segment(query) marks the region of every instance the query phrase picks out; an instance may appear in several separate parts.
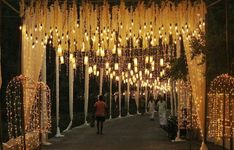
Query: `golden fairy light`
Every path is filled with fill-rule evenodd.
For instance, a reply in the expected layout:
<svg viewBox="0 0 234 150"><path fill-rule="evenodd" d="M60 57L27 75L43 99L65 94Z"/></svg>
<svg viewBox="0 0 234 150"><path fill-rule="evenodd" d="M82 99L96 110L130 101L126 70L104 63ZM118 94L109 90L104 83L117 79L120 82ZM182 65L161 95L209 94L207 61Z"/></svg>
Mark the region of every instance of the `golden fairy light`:
<svg viewBox="0 0 234 150"><path fill-rule="evenodd" d="M116 63L115 62L114 67L115 70L119 70L119 65L120 64Z"/></svg>
<svg viewBox="0 0 234 150"><path fill-rule="evenodd" d="M62 48L60 44L58 47L58 51L57 52L59 56L62 56Z"/></svg>
<svg viewBox="0 0 234 150"><path fill-rule="evenodd" d="M74 69L77 65L88 64L92 65L96 63L98 68L101 67L103 63L109 62L109 68L115 67L114 63L118 60L118 70L125 70L125 64L128 63L128 70L133 69L136 74L140 71L144 71L147 66L142 64L153 63L158 64L158 60L154 60L155 54L151 54L147 53L147 50L159 44L160 38L162 39L164 44L169 44L169 35L176 37L183 32L185 37L190 32L195 30L197 24L201 23L200 27L204 28L204 18L206 12L205 3L202 1L194 5L189 1L184 1L175 8L175 4L166 2L164 4L165 7L161 7L157 5L150 5L150 7L145 7L144 4L139 2L134 10L130 11L122 0L119 6L110 7L109 3L105 2L102 7L95 7L90 3L83 3L79 6L73 1L72 5L67 6L66 0L64 3L59 3L59 0L55 0L52 6L47 8L48 4L45 1L36 3L25 8L21 7L21 12L24 16L22 31L24 36L23 40L30 43L33 49L38 49L37 44L42 40L44 44L40 44L44 49L47 42L57 50L60 57L60 63L65 63L62 55L65 55L69 51L80 54L75 56L77 61L73 65ZM152 79L160 75L154 70L159 70L158 67L162 67L165 62L159 61L160 66L152 65L152 68L144 74L151 77L150 73L152 73ZM146 56L144 61L137 57L130 55L138 53L137 55ZM129 63L129 57L135 57L132 62ZM137 49L144 49L143 53L137 52ZM69 24L61 24L62 19L65 22L69 22ZM161 10L157 13L154 13L156 10ZM98 11L102 14L106 15L98 15ZM80 58L85 60L79 62ZM53 20L46 18L50 18L55 17ZM43 5L43 9L38 10ZM180 19L175 19L178 15ZM36 20L31 21L32 17ZM161 56L162 58L166 58L166 56ZM35 9L30 8L35 6ZM82 9L77 8L82 6ZM144 14L149 17L144 17ZM159 17L164 14L164 17ZM134 67L131 68L131 63ZM147 78L142 76L141 76L141 78Z"/></svg>
<svg viewBox="0 0 234 150"><path fill-rule="evenodd" d="M150 86L156 78L160 83L160 70L163 77L167 71L161 71L164 66L171 57L165 54L165 50L158 47L160 41L164 44L169 44L169 35L173 37L175 44L178 44L179 35L183 33L182 37L187 37L196 30L198 24L200 28L204 28L206 9L205 4L202 0L200 3L192 3L189 1L182 1L179 5L169 2L163 2L163 7L156 5L150 5L147 8L141 1L136 5L134 10L129 11L129 7L125 5L125 1L121 1L119 6L110 7L110 5L106 0L101 7L95 7L90 3L85 2L78 6L74 0L71 5L67 5L66 0L62 3L56 0L49 7L47 1L37 1L25 8L22 4L20 10L23 17L22 32L22 38L23 42L28 44L23 44L25 50L29 51L38 52L42 58L43 56L39 50L44 48L48 44L56 49L61 63L65 63L63 59L67 60L66 54L72 52L73 56L72 62L74 68L81 64L90 65L89 69L89 73L94 73L99 76L99 68L106 67L106 74L113 78L119 79L123 71L128 72L128 77L124 76L130 80L132 86L138 77L144 86ZM24 63L29 62L29 57L25 57ZM162 54L155 53L162 50ZM199 99L194 100L199 102ZM95 65L97 67L90 67Z"/></svg>
<svg viewBox="0 0 234 150"><path fill-rule="evenodd" d="M62 56L60 56L60 63L63 64L64 64L64 57Z"/></svg>
<svg viewBox="0 0 234 150"><path fill-rule="evenodd" d="M87 65L89 61L88 58L88 56L85 56L84 59L84 64Z"/></svg>
<svg viewBox="0 0 234 150"><path fill-rule="evenodd" d="M105 65L106 69L109 69L109 62L106 62Z"/></svg>
<svg viewBox="0 0 234 150"><path fill-rule="evenodd" d="M24 148L25 149L35 149L40 146L39 134L49 132L51 127L51 109L50 94L50 90L48 86L42 82L36 83L34 81L27 77L21 75L12 79L9 83L6 90L6 100L7 108L8 128L9 142L6 143L11 146L13 138L15 141L14 147L18 149ZM21 96L25 96L31 101L25 101ZM33 108L30 108L31 102L32 104ZM25 142L22 140L25 136Z"/></svg>
<svg viewBox="0 0 234 150"><path fill-rule="evenodd" d="M160 58L160 66L163 66L164 65L164 61L163 58Z"/></svg>
<svg viewBox="0 0 234 150"><path fill-rule="evenodd" d="M211 82L211 86L208 95L208 136L217 142L219 142L223 139L226 138L230 139L233 135L233 131L231 131L234 127L233 121L234 109L233 105L234 95L234 78L231 76L227 74L223 74L219 76L218 76Z"/></svg>

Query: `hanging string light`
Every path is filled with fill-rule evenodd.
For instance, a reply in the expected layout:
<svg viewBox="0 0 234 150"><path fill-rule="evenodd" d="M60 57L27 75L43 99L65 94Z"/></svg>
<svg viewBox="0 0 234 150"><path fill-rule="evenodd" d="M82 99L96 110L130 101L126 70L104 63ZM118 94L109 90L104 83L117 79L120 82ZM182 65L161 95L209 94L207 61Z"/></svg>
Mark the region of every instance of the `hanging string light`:
<svg viewBox="0 0 234 150"><path fill-rule="evenodd" d="M185 37L189 40L192 34L199 37L196 31L197 27L204 29L206 9L204 2L196 3L192 3L189 1L182 1L179 5L169 2L162 2L165 7L161 7L157 5L146 6L140 2L136 5L134 10L127 7L123 1L117 6L111 6L106 0L101 7L94 7L90 2L84 2L78 6L74 0L72 5L67 5L66 1L60 4L58 0L54 0L53 5L48 6L47 1L37 1L32 5L25 8L21 4L21 13L24 19L22 26L23 43L24 49L28 51L33 51L40 52L40 57L43 58L43 53L38 49L43 48L48 44L56 49L59 56L61 64L69 62L73 62L73 68L84 64L89 66L89 73L94 74L98 76L100 68L106 67L106 74L111 76L117 80L122 77L121 71L128 75L125 80L136 86L137 78L143 83L141 85L152 87L156 79L159 88L159 83L163 81L167 76L167 65L174 56L175 46L180 44L180 40ZM69 61L66 60L68 55L74 58ZM170 40L171 36L175 45L171 45ZM30 57L25 57L25 62L29 62ZM195 101L200 101L200 98L194 98ZM71 51L74 56L69 55ZM40 6L44 6L42 10ZM31 66L29 64L24 66ZM31 70L29 68L24 70Z"/></svg>

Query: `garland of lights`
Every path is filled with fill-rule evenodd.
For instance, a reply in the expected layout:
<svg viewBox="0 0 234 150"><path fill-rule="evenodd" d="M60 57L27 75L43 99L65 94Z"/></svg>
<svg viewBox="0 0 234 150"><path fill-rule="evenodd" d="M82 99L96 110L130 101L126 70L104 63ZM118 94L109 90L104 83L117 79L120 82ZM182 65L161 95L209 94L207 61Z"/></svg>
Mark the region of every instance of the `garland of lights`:
<svg viewBox="0 0 234 150"><path fill-rule="evenodd" d="M39 105L41 109L39 110L41 114L41 116L43 116L42 122L40 128L41 133L46 133L50 131L51 127L51 94L50 89L47 84L43 83L44 82L39 82L37 85L37 95L39 102L38 100L38 105ZM44 105L43 102L43 98L44 100Z"/></svg>
<svg viewBox="0 0 234 150"><path fill-rule="evenodd" d="M195 104L195 103L192 99L191 83L188 81L181 80L177 80L177 84L176 84L178 95L178 102L179 100L178 109L178 128L181 129L195 129L193 130L199 129L198 123L197 125L198 119L196 109L193 108Z"/></svg>
<svg viewBox="0 0 234 150"><path fill-rule="evenodd" d="M9 83L7 87L6 93L6 97L8 125L8 129L9 141L7 142L8 146L12 146L16 149L20 149L25 146L29 149L33 149L39 146L40 142L39 133L48 132L51 127L51 108L50 95L50 91L49 87L45 84L40 82L37 85L34 81L27 77L20 75L21 76L14 77ZM45 107L43 107L42 101L43 95L45 99ZM28 97L29 101L24 101ZM33 91L36 91L37 94L35 95ZM32 104L26 104L30 101ZM27 114L27 110L29 110L29 115ZM41 116L44 116L43 121ZM26 108L32 106L30 109ZM26 144L24 146L24 139Z"/></svg>
<svg viewBox="0 0 234 150"><path fill-rule="evenodd" d="M62 65L66 59L70 59L73 64L74 70L78 65L89 64L89 73L99 76L99 69L105 67L107 76L113 77L117 80L121 78L124 83L130 82L132 86L138 80L142 81L141 85L152 87L157 83L153 82L158 78L163 78L167 76L167 71L169 67L169 63L172 58L176 56L175 48L183 36L185 40L197 34L195 30L198 24L201 29L205 25L204 21L206 10L204 2L198 3L192 3L189 1L183 1L177 5L170 2L163 2L161 6L153 3L149 6L145 6L141 1L132 9L125 5L124 1L121 1L119 6L112 6L106 1L100 6L95 6L91 3L87 2L83 2L79 6L74 0L71 5L67 5L67 1L61 4L58 0L49 5L47 0L33 2L30 6L26 7L24 0L21 0L21 14L23 17L23 23L20 29L22 29L23 43L27 43L23 49L26 51L32 51L41 49L45 49L47 44L49 44L56 49ZM27 68L25 69L26 75L30 75L30 65L28 60L31 56L27 56L24 61ZM31 54L26 52L25 54Z"/></svg>
<svg viewBox="0 0 234 150"><path fill-rule="evenodd" d="M216 77L211 83L210 89L208 95L208 137L212 138L215 142L221 142L222 139L227 138L231 138L233 135L233 129L234 125L233 123L233 119L232 119L234 114L233 109L234 109L233 105L234 95L234 78L231 76L227 74L223 74L221 75Z"/></svg>

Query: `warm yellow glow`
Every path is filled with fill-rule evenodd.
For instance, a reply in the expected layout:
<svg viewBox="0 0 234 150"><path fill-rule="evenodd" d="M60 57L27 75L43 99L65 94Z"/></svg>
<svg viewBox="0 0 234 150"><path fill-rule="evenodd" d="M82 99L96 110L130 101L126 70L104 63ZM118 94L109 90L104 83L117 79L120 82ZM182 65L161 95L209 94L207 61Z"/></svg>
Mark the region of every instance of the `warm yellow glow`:
<svg viewBox="0 0 234 150"><path fill-rule="evenodd" d="M89 61L88 60L88 56L85 56L84 59L84 64L87 65Z"/></svg>
<svg viewBox="0 0 234 150"><path fill-rule="evenodd" d="M128 72L126 72L125 75L126 79L128 76Z"/></svg>
<svg viewBox="0 0 234 150"><path fill-rule="evenodd" d="M60 64L64 64L64 57L62 56L60 56Z"/></svg>
<svg viewBox="0 0 234 150"><path fill-rule="evenodd" d="M139 71L139 76L142 77L142 71Z"/></svg>
<svg viewBox="0 0 234 150"><path fill-rule="evenodd" d="M64 63L64 57L68 63L66 56L62 57L65 51L73 52L73 56L68 56L73 66L86 64L94 67L89 68L89 73L92 68L93 74L99 75L99 68L105 64L107 75L113 76L118 75L118 78L123 77L126 83L129 77L130 84L139 80L146 86L151 87L151 82L158 76L155 70L161 69L158 64L162 67L166 66L164 61L169 59L166 54L156 56L154 52L150 46L157 46L159 43L159 38L161 38L163 44L168 45L170 34L175 41L178 40L181 32L183 40L189 39L189 35L197 28L198 22L200 22L200 28L204 29L206 8L204 1L198 4L187 1L182 1L177 6L173 3L165 2L162 8L156 4L147 6L138 2L130 12L124 1L120 1L120 6L113 7L106 3L101 6L94 7L93 4L85 2L77 5L76 1L72 1L72 5L65 6L57 1L52 2L53 7L44 7L40 1L35 1L34 5L30 5L23 8L21 14L24 14L23 25L29 31L22 30L24 48L30 54L39 49L38 41L45 41L41 43L43 47L49 43L51 47L58 48L57 53L60 59L60 63ZM32 61L33 59L29 57L23 62ZM194 101L200 104L199 101L195 95ZM163 76L166 72L161 70L160 75ZM32 72L33 67L28 66L30 72ZM194 36L200 36L195 31ZM141 48L143 53L137 51ZM124 75L120 76L123 71L125 71ZM161 82L158 77L158 85ZM195 103L193 107L199 107ZM30 53L31 48L35 49ZM200 86L194 89L201 89ZM33 22L31 18L36 18ZM159 61L157 57L162 57ZM114 70L119 70L115 72L110 72ZM24 13L29 11L30 14ZM49 15L56 18L48 17ZM42 9L44 13L40 13ZM199 18L196 14L200 14ZM118 61L118 65L114 64ZM78 55L75 55L77 51ZM38 56L44 56L39 54ZM158 60L152 60L156 58ZM130 63L126 66L129 61Z"/></svg>
<svg viewBox="0 0 234 150"><path fill-rule="evenodd" d="M90 75L93 71L93 70L91 66L90 66L88 71Z"/></svg>
<svg viewBox="0 0 234 150"><path fill-rule="evenodd" d="M85 45L83 41L82 43L82 47L81 51L84 52L85 50Z"/></svg>
<svg viewBox="0 0 234 150"><path fill-rule="evenodd" d="M153 60L153 56L150 56L150 62L152 65Z"/></svg>
<svg viewBox="0 0 234 150"><path fill-rule="evenodd" d="M116 54L116 45L114 45L114 48L112 50L112 54Z"/></svg>
<svg viewBox="0 0 234 150"><path fill-rule="evenodd" d="M164 65L164 61L163 58L160 58L160 66L163 66Z"/></svg>
<svg viewBox="0 0 234 150"><path fill-rule="evenodd" d="M134 72L138 72L138 68L136 67L134 67Z"/></svg>
<svg viewBox="0 0 234 150"><path fill-rule="evenodd" d="M93 68L94 71L98 70L97 69L97 65L94 65Z"/></svg>
<svg viewBox="0 0 234 150"><path fill-rule="evenodd" d="M133 62L134 60L134 66L137 66L138 63L137 58L134 58Z"/></svg>
<svg viewBox="0 0 234 150"><path fill-rule="evenodd" d="M112 73L113 76L116 76L116 72L114 70Z"/></svg>
<svg viewBox="0 0 234 150"><path fill-rule="evenodd" d="M72 53L69 55L69 60L72 61L73 61L74 57Z"/></svg>
<svg viewBox="0 0 234 150"><path fill-rule="evenodd" d="M104 57L105 55L105 50L104 49L100 49L101 55L101 57Z"/></svg>
<svg viewBox="0 0 234 150"><path fill-rule="evenodd" d="M131 63L128 63L128 70L131 70Z"/></svg>
<svg viewBox="0 0 234 150"><path fill-rule="evenodd" d="M130 72L130 73L132 77L134 73L132 69Z"/></svg>
<svg viewBox="0 0 234 150"><path fill-rule="evenodd" d="M96 52L96 56L99 56L100 52L100 48L98 48Z"/></svg>
<svg viewBox="0 0 234 150"><path fill-rule="evenodd" d="M105 65L106 69L109 69L109 62L106 62Z"/></svg>
<svg viewBox="0 0 234 150"><path fill-rule="evenodd" d="M152 73L150 73L150 78L152 78Z"/></svg>
<svg viewBox="0 0 234 150"><path fill-rule="evenodd" d="M117 70L119 69L119 64L117 63L114 64L114 69Z"/></svg>
<svg viewBox="0 0 234 150"><path fill-rule="evenodd" d="M76 63L73 63L73 69L76 69Z"/></svg>
<svg viewBox="0 0 234 150"><path fill-rule="evenodd" d="M58 52L58 56L62 56L62 48L60 44L58 47L57 54Z"/></svg>
<svg viewBox="0 0 234 150"><path fill-rule="evenodd" d="M122 54L121 48L118 48L118 56L121 56Z"/></svg>
<svg viewBox="0 0 234 150"><path fill-rule="evenodd" d="M136 76L137 80L139 77L139 75L137 73Z"/></svg>
<svg viewBox="0 0 234 150"><path fill-rule="evenodd" d="M163 77L163 72L160 72L160 77Z"/></svg>
<svg viewBox="0 0 234 150"><path fill-rule="evenodd" d="M149 57L147 55L145 58L145 63L148 63L149 61Z"/></svg>
<svg viewBox="0 0 234 150"><path fill-rule="evenodd" d="M110 77L112 80L113 78L113 74L111 72Z"/></svg>

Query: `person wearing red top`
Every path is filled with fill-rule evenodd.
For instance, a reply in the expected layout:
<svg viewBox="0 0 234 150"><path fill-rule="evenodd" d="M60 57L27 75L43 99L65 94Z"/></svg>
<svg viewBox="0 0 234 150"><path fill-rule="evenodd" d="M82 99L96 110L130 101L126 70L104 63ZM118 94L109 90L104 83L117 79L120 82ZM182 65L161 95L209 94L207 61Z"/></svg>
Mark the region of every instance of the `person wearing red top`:
<svg viewBox="0 0 234 150"><path fill-rule="evenodd" d="M94 104L95 110L95 115L97 123L97 134L103 134L103 122L105 121L106 109L106 105L103 99L103 97L104 96L100 95L97 102Z"/></svg>

